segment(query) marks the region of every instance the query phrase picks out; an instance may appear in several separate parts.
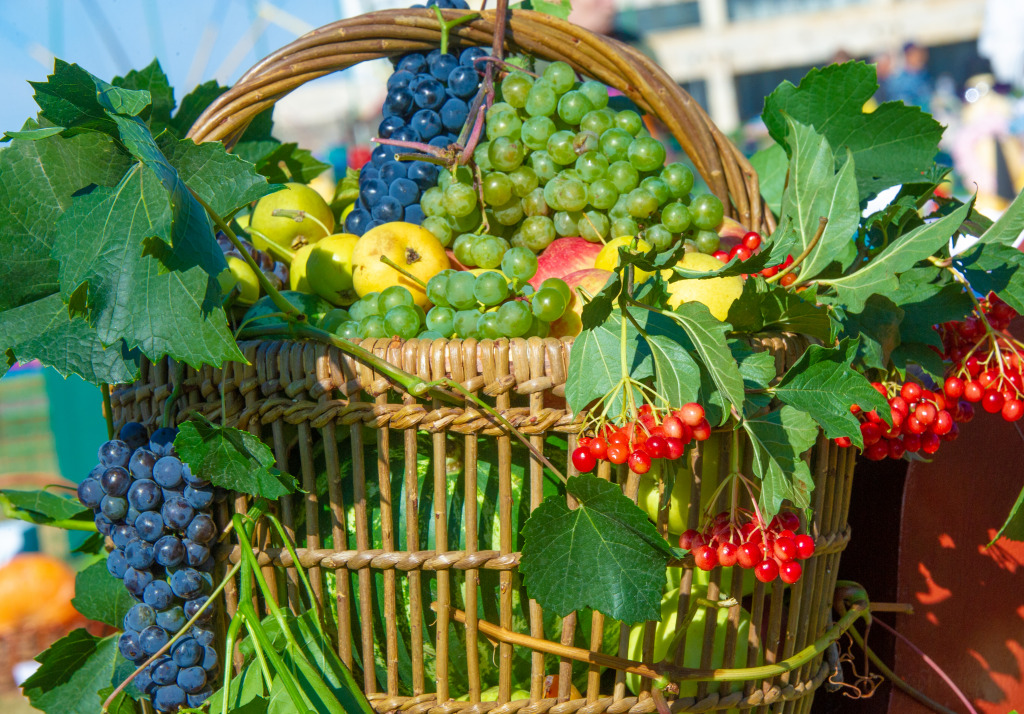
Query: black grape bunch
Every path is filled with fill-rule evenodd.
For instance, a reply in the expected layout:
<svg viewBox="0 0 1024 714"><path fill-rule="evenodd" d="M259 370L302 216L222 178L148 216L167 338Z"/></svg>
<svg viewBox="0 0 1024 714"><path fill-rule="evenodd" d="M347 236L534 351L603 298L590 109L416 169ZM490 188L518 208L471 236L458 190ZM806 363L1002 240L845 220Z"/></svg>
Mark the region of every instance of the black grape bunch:
<svg viewBox="0 0 1024 714"><path fill-rule="evenodd" d="M178 429L160 428L150 436L141 424L130 422L121 429L117 438L104 443L98 451L99 463L78 487L79 500L94 511L97 529L114 543L107 560L108 571L120 580L137 603L127 612L118 646L122 655L139 666L157 652L205 605L212 585L213 560L210 549L219 533L210 511L213 503L225 494L197 476L178 457L172 445ZM206 609L194 627L132 681L138 690L150 697L158 712L173 712L184 706L199 707L210 695L220 667L213 643L213 607Z"/></svg>
<svg viewBox="0 0 1024 714"><path fill-rule="evenodd" d="M422 143L441 148L455 143L467 120L471 103L479 88L481 77L480 66L473 61L487 53L483 49L474 47L461 50L449 47L448 53L442 54L436 49L427 53L411 53L392 58L396 70L387 81L387 94L383 107L383 119L378 129L378 138ZM373 150L370 161L360 172L358 201L345 222L345 231L358 236L383 223L402 221L419 225L425 217L420 205L421 194L438 183L439 166L423 161L397 161L396 153L415 153L414 150L381 144ZM426 7L469 9L465 0L428 0Z"/></svg>

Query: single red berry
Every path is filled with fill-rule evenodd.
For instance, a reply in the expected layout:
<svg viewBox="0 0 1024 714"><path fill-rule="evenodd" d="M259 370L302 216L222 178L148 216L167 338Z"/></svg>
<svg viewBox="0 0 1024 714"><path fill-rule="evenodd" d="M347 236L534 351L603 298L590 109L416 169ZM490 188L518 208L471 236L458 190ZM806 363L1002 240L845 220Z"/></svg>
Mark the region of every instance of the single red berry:
<svg viewBox="0 0 1024 714"><path fill-rule="evenodd" d="M870 422L860 423L860 428L865 447L867 447L878 442L881 437L882 432L877 424Z"/></svg>
<svg viewBox="0 0 1024 714"><path fill-rule="evenodd" d="M768 558L760 562L755 566L754 571L755 577L760 581L764 583L769 583L775 580L778 576L779 572L779 568L775 560Z"/></svg>
<svg viewBox="0 0 1024 714"><path fill-rule="evenodd" d="M783 564L779 569L779 577L785 584L794 584L799 580L802 575L802 567L800 563L795 561L791 561Z"/></svg>
<svg viewBox="0 0 1024 714"><path fill-rule="evenodd" d="M607 460L614 464L618 465L626 462L629 455L628 449L625 445L617 443L611 443L607 449Z"/></svg>
<svg viewBox="0 0 1024 714"><path fill-rule="evenodd" d="M796 282L797 278L793 271L785 275L779 280L779 284L783 287L788 287Z"/></svg>
<svg viewBox="0 0 1024 714"><path fill-rule="evenodd" d="M692 427L693 438L698 441L704 441L710 438L711 434L711 429L710 425L706 419L702 419L697 425Z"/></svg>
<svg viewBox="0 0 1024 714"><path fill-rule="evenodd" d="M1001 411L1005 401L1002 394L998 391L994 389L988 389L984 394L982 398L982 405L984 410L989 413L996 413Z"/></svg>
<svg viewBox="0 0 1024 714"><path fill-rule="evenodd" d="M763 269L761 272L761 275L766 278L772 277L776 275L780 270L780 266L774 266Z"/></svg>
<svg viewBox="0 0 1024 714"><path fill-rule="evenodd" d="M797 531L800 527L800 521L798 516L791 511L783 511L777 515L784 530Z"/></svg>
<svg viewBox="0 0 1024 714"><path fill-rule="evenodd" d="M667 445L664 437L660 436L652 436L647 439L644 449L652 459L657 459L666 458L668 453Z"/></svg>
<svg viewBox="0 0 1024 714"><path fill-rule="evenodd" d="M921 438L923 437L913 434L908 434L903 437L903 444L906 451L912 453L918 452L921 448L922 443Z"/></svg>
<svg viewBox="0 0 1024 714"><path fill-rule="evenodd" d="M1021 419L1024 414L1024 402L1016 398L1005 400L1001 410L1001 414L1004 420L1008 422L1015 422Z"/></svg>
<svg viewBox="0 0 1024 714"><path fill-rule="evenodd" d="M746 261L753 255L753 251L743 245L738 245L731 251L731 257L738 257L740 261Z"/></svg>
<svg viewBox="0 0 1024 714"><path fill-rule="evenodd" d="M932 432L924 434L920 437L921 449L925 454L932 454L936 453L941 443L941 437L936 433L930 433Z"/></svg>
<svg viewBox="0 0 1024 714"><path fill-rule="evenodd" d="M983 389L986 390L995 386L999 379L999 373L995 370L987 370L978 375L978 381Z"/></svg>
<svg viewBox="0 0 1024 714"><path fill-rule="evenodd" d="M963 398L969 402L977 402L981 400L984 393L984 391L980 383L974 379L965 384Z"/></svg>
<svg viewBox="0 0 1024 714"><path fill-rule="evenodd" d="M740 545L737 554L737 563L743 568L749 569L755 567L763 559L763 553L760 544L747 542Z"/></svg>
<svg viewBox="0 0 1024 714"><path fill-rule="evenodd" d="M742 241L742 245L752 251L758 250L762 243L762 238L760 234L754 231L750 231L743 236Z"/></svg>
<svg viewBox="0 0 1024 714"><path fill-rule="evenodd" d="M795 542L792 538L786 537L778 537L774 543L773 552L776 559L781 562L787 562L796 558L797 554Z"/></svg>
<svg viewBox="0 0 1024 714"><path fill-rule="evenodd" d="M890 399L889 402L892 409L900 413L905 417L909 414L909 404L902 396L898 395Z"/></svg>
<svg viewBox="0 0 1024 714"><path fill-rule="evenodd" d="M842 436L835 439L835 444L841 448L847 448L852 446L852 441L850 437Z"/></svg>
<svg viewBox="0 0 1024 714"><path fill-rule="evenodd" d="M952 428L948 433L941 436L941 440L949 442L953 441L957 439L959 435L959 427L957 423L954 423Z"/></svg>
<svg viewBox="0 0 1024 714"><path fill-rule="evenodd" d="M719 250L714 252L711 256L724 263L728 262L730 258L729 254L727 252Z"/></svg>
<svg viewBox="0 0 1024 714"><path fill-rule="evenodd" d="M685 425L679 417L675 416L669 416L664 419L661 425L664 431L665 436L679 439L682 438Z"/></svg>
<svg viewBox="0 0 1024 714"><path fill-rule="evenodd" d="M861 408L859 405L855 404L851 404L849 408L850 409L850 413L855 415L861 412Z"/></svg>
<svg viewBox="0 0 1024 714"><path fill-rule="evenodd" d="M697 567L705 571L710 571L719 564L718 554L717 550L709 545L704 545L693 551L694 560Z"/></svg>
<svg viewBox="0 0 1024 714"><path fill-rule="evenodd" d="M893 439L888 442L889 457L893 459L901 459L905 452L905 447L901 439Z"/></svg>
<svg viewBox="0 0 1024 714"><path fill-rule="evenodd" d="M811 557L815 551L815 543L812 537L806 534L796 535L794 541L796 546L797 558L801 560L805 560Z"/></svg>
<svg viewBox="0 0 1024 714"><path fill-rule="evenodd" d="M888 441L878 441L866 448L864 452L864 456L869 459L875 461L879 461L888 457L889 453Z"/></svg>
<svg viewBox="0 0 1024 714"><path fill-rule="evenodd" d="M969 374L973 377L977 377L982 370L981 364L976 356L972 356L966 361L965 366ZM971 323L972 328L976 328L976 323Z"/></svg>
<svg viewBox="0 0 1024 714"><path fill-rule="evenodd" d="M621 429L614 432L606 438L609 445L628 445L629 441L629 435L625 429Z"/></svg>
<svg viewBox="0 0 1024 714"><path fill-rule="evenodd" d="M686 550L692 550L693 546L693 540L699 536L699 532L693 529L688 529L679 535L679 548Z"/></svg>
<svg viewBox="0 0 1024 714"><path fill-rule="evenodd" d="M924 425L927 426L933 422L937 414L937 410L934 404L928 402L924 402L919 404L914 410L913 414L916 419Z"/></svg>
<svg viewBox="0 0 1024 714"><path fill-rule="evenodd" d="M919 399L922 391L921 386L914 382L906 382L901 386L900 395L909 403L913 403Z"/></svg>
<svg viewBox="0 0 1024 714"><path fill-rule="evenodd" d="M676 413L676 416L680 418L684 423L692 427L698 426L705 418L705 412L702 406L696 403L692 402L683 405Z"/></svg>
<svg viewBox="0 0 1024 714"><path fill-rule="evenodd" d="M945 410L942 410L938 412L935 420L932 425L932 431L939 436L948 432L952 427L953 423L953 419L949 411Z"/></svg>
<svg viewBox="0 0 1024 714"><path fill-rule="evenodd" d="M921 435L927 430L927 426L915 415L907 418L902 427L904 433Z"/></svg>
<svg viewBox="0 0 1024 714"><path fill-rule="evenodd" d="M628 458L628 465L631 470L638 474L643 474L649 471L651 464L651 458L645 450L638 450L631 453Z"/></svg>
<svg viewBox="0 0 1024 714"><path fill-rule="evenodd" d="M720 564L724 567L731 567L736 564L738 557L739 547L731 542L723 542L718 548L717 557Z"/></svg>
<svg viewBox="0 0 1024 714"><path fill-rule="evenodd" d="M572 456L572 461L575 468L582 473L587 473L591 471L595 468L597 461L596 457L592 454L588 448L581 446L573 451Z"/></svg>
<svg viewBox="0 0 1024 714"><path fill-rule="evenodd" d="M960 401L959 405L960 413L960 421L964 423L969 422L974 419L975 413L973 405L967 402Z"/></svg>
<svg viewBox="0 0 1024 714"><path fill-rule="evenodd" d="M666 442L667 454L664 458L675 460L681 458L685 451L685 442L679 438L667 437Z"/></svg>

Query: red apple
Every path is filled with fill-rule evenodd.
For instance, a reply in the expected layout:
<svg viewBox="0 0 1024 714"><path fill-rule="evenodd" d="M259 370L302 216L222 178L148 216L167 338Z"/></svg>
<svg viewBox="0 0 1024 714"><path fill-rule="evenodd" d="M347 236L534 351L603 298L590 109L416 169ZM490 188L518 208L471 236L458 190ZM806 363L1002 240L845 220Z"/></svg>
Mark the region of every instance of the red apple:
<svg viewBox="0 0 1024 714"><path fill-rule="evenodd" d="M565 313L557 320L551 324L550 336L557 337L578 335L582 329L581 317L584 301L577 292L577 288L582 288L591 296L596 296L605 285L613 274L611 271L594 268L589 268L571 273L563 278L572 291L573 297Z"/></svg>
<svg viewBox="0 0 1024 714"><path fill-rule="evenodd" d="M537 289L545 279L554 277L564 279L569 275L575 272L593 268L598 254L604 245L600 243L592 243L580 237L563 237L555 240L538 255L538 268L536 273L529 283Z"/></svg>

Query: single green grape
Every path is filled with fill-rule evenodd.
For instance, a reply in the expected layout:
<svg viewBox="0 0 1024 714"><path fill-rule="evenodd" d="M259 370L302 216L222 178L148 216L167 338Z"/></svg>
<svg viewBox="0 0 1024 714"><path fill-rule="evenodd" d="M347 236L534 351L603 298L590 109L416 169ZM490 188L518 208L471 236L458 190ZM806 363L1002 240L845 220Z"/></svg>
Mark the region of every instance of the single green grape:
<svg viewBox="0 0 1024 714"><path fill-rule="evenodd" d="M512 197L509 201L499 206L495 206L491 211L494 221L502 226L514 226L522 220L524 213L522 200L516 197Z"/></svg>
<svg viewBox="0 0 1024 714"><path fill-rule="evenodd" d="M471 310L461 310L455 313L454 324L454 331L457 336L464 339L474 336L478 319L480 314L476 309Z"/></svg>
<svg viewBox="0 0 1024 714"><path fill-rule="evenodd" d="M528 92L526 102L524 106L526 112L530 117L545 116L549 117L556 112L558 95L550 82L543 80L535 82Z"/></svg>
<svg viewBox="0 0 1024 714"><path fill-rule="evenodd" d="M536 274L538 263L536 255L526 247L512 247L502 256L501 269L506 276L520 283L524 283L529 280Z"/></svg>
<svg viewBox="0 0 1024 714"><path fill-rule="evenodd" d="M376 309L376 300L379 293L369 293L363 298L361 298L349 306L349 313L352 320L358 322L366 317L377 314ZM369 311L372 303L373 312Z"/></svg>
<svg viewBox="0 0 1024 714"><path fill-rule="evenodd" d="M562 237L575 236L579 234L578 221L582 214L578 212L574 212L558 211L553 217L553 222L557 234Z"/></svg>
<svg viewBox="0 0 1024 714"><path fill-rule="evenodd" d="M474 266L473 257L473 247L478 237L476 234L469 233L465 233L458 236L455 240L453 247L453 252L457 261L464 265Z"/></svg>
<svg viewBox="0 0 1024 714"><path fill-rule="evenodd" d="M688 207L682 203L674 202L663 207L661 213L661 219L662 223L667 229L673 233L681 233L689 228L692 219Z"/></svg>
<svg viewBox="0 0 1024 714"><path fill-rule="evenodd" d="M586 211L581 217L578 222L578 234L589 242L598 243L608 239L610 227L610 222L608 218L604 213L597 211Z"/></svg>
<svg viewBox="0 0 1024 714"><path fill-rule="evenodd" d="M630 192L627 197L627 208L630 215L634 218L640 219L647 218L658 209L658 202L654 195L642 188L637 188Z"/></svg>
<svg viewBox="0 0 1024 714"><path fill-rule="evenodd" d="M644 127L642 118L635 112L631 110L624 110L617 113L615 119L615 126L627 132L633 137L637 136Z"/></svg>
<svg viewBox="0 0 1024 714"><path fill-rule="evenodd" d="M384 318L377 315L372 315L362 319L359 323L358 328L360 333L366 338L382 338L387 336L387 330L385 324Z"/></svg>
<svg viewBox="0 0 1024 714"><path fill-rule="evenodd" d="M597 152L600 147L600 138L598 134L592 131L582 130L575 134L573 145L574 151L577 157L585 154L589 152Z"/></svg>
<svg viewBox="0 0 1024 714"><path fill-rule="evenodd" d="M360 323L353 320L343 322L334 332L335 335L343 339L354 340L361 339L363 336L362 332L360 328Z"/></svg>
<svg viewBox="0 0 1024 714"><path fill-rule="evenodd" d="M514 195L520 198L524 197L539 186L539 180L536 172L529 166L521 166L507 175L512 185L512 190Z"/></svg>
<svg viewBox="0 0 1024 714"><path fill-rule="evenodd" d="M408 289L401 285L392 285L381 291L379 299L379 310L385 314L395 307L402 306L411 306L415 303L413 297Z"/></svg>
<svg viewBox="0 0 1024 714"><path fill-rule="evenodd" d="M533 321L533 317L530 307L523 301L514 300L505 303L500 306L497 312L498 327L503 334L509 337L520 337L528 331Z"/></svg>
<svg viewBox="0 0 1024 714"><path fill-rule="evenodd" d="M449 276L447 295L449 305L456 310L468 310L477 306L474 290L476 280L476 276L469 272L463 271L458 271Z"/></svg>
<svg viewBox="0 0 1024 714"><path fill-rule="evenodd" d="M595 208L604 211L611 209L615 204L618 199L619 195L618 191L614 184L608 178L600 178L591 183L588 188L588 202Z"/></svg>
<svg viewBox="0 0 1024 714"><path fill-rule="evenodd" d="M600 110L607 106L609 99L608 88L603 84L594 80L590 80L582 83L578 90L588 98L595 109Z"/></svg>
<svg viewBox="0 0 1024 714"><path fill-rule="evenodd" d="M628 161L619 160L611 163L606 173L606 177L612 182L617 190L621 194L625 194L634 189L639 185L640 178L639 173Z"/></svg>
<svg viewBox="0 0 1024 714"><path fill-rule="evenodd" d="M487 139L492 141L499 137L508 137L514 139L519 139L522 125L522 121L518 116L514 110L497 113L486 121L486 133Z"/></svg>
<svg viewBox="0 0 1024 714"><path fill-rule="evenodd" d="M460 217L450 216L448 220L449 225L452 227L454 232L463 233L476 230L481 221L481 212L478 205L468 215Z"/></svg>
<svg viewBox="0 0 1024 714"><path fill-rule="evenodd" d="M564 211L581 211L586 207L588 200L588 187L586 183L581 180L574 178L567 178L556 186L559 196L559 203Z"/></svg>
<svg viewBox="0 0 1024 714"><path fill-rule="evenodd" d="M435 331L444 337L450 337L454 331L454 321L456 312L449 307L436 306L428 312L424 323L427 330Z"/></svg>
<svg viewBox="0 0 1024 714"><path fill-rule="evenodd" d="M494 169L490 162L489 153L490 141L481 140L477 145L473 153L473 163L483 172L490 171ZM442 176L447 172L441 172Z"/></svg>
<svg viewBox="0 0 1024 714"><path fill-rule="evenodd" d="M448 212L444 209L443 202L443 189L438 186L433 186L424 191L420 201L421 208L426 216L431 217L444 217Z"/></svg>
<svg viewBox="0 0 1024 714"><path fill-rule="evenodd" d="M614 238L626 236L632 237L637 235L639 231L639 227L635 220L629 217L622 218L613 218L610 235Z"/></svg>
<svg viewBox="0 0 1024 714"><path fill-rule="evenodd" d="M575 126L579 125L585 115L595 108L587 95L579 91L571 90L562 95L557 105L557 113L560 118L568 124Z"/></svg>
<svg viewBox="0 0 1024 714"><path fill-rule="evenodd" d="M610 162L614 162L627 160L629 155L629 148L634 140L633 136L621 128L615 127L604 132L600 137L599 146L600 150Z"/></svg>
<svg viewBox="0 0 1024 714"><path fill-rule="evenodd" d="M484 200L488 205L493 206L500 205L508 202L512 196L512 183L507 175L501 172L491 172L483 177L482 186L482 191Z"/></svg>
<svg viewBox="0 0 1024 714"><path fill-rule="evenodd" d="M559 167L545 150L539 150L531 153L529 157L529 165L534 171L539 181L540 185L544 185L557 175Z"/></svg>
<svg viewBox="0 0 1024 714"><path fill-rule="evenodd" d="M449 185L444 191L443 204L446 211L453 217L463 217L469 215L477 205L477 198L476 191L470 186L457 182Z"/></svg>
<svg viewBox="0 0 1024 714"><path fill-rule="evenodd" d="M582 155L576 160L575 167L584 181L591 183L605 176L609 167L609 163L606 157L602 154L596 151L590 151Z"/></svg>
<svg viewBox="0 0 1024 714"><path fill-rule="evenodd" d="M434 305L438 307L450 307L447 299L448 279L450 274L455 272L449 269L441 272L433 276L428 280L425 291L428 300Z"/></svg>
<svg viewBox="0 0 1024 714"><path fill-rule="evenodd" d="M485 120L490 120L499 113L510 111L514 111L515 107L512 107L509 103L502 101L493 103L491 106L485 113Z"/></svg>
<svg viewBox="0 0 1024 714"><path fill-rule="evenodd" d="M524 339L532 337L537 337L544 338L548 336L550 332L550 324L534 316L529 330L522 336Z"/></svg>
<svg viewBox="0 0 1024 714"><path fill-rule="evenodd" d="M552 220L546 216L540 215L533 215L525 219L520 230L526 247L537 253L547 247L556 237L556 232Z"/></svg>
<svg viewBox="0 0 1024 714"><path fill-rule="evenodd" d="M665 205L671 198L671 193L667 185L659 178L652 176L648 176L641 181L639 186L655 196L660 206Z"/></svg>
<svg viewBox="0 0 1024 714"><path fill-rule="evenodd" d="M525 156L525 148L521 141L515 140L508 137L499 137L490 142L488 153L492 166L498 170L508 172L518 168L522 163Z"/></svg>
<svg viewBox="0 0 1024 714"><path fill-rule="evenodd" d="M724 216L724 208L720 200L712 194L702 194L694 197L689 207L693 224L698 230L713 231L721 224Z"/></svg>
<svg viewBox="0 0 1024 714"><path fill-rule="evenodd" d="M546 278L541 284L540 289L551 289L556 291L560 294L567 305L571 302L573 294L571 289L565 281L559 278Z"/></svg>
<svg viewBox="0 0 1024 714"><path fill-rule="evenodd" d="M477 301L488 307L498 305L508 297L509 291L507 280L501 273L490 271L481 273L476 278L474 289L474 295Z"/></svg>
<svg viewBox="0 0 1024 714"><path fill-rule="evenodd" d="M437 187L443 190L448 187L451 183L455 182L455 180L449 171L440 171L437 180ZM479 143L477 148L479 149Z"/></svg>
<svg viewBox="0 0 1024 714"><path fill-rule="evenodd" d="M497 311L493 312L485 312L478 315L475 331L479 339L498 339L501 335L498 323Z"/></svg>
<svg viewBox="0 0 1024 714"><path fill-rule="evenodd" d="M523 123L520 134L523 142L528 148L535 151L540 150L544 150L550 137L557 131L555 124L549 116L535 116L528 119Z"/></svg>
<svg viewBox="0 0 1024 714"><path fill-rule="evenodd" d="M351 320L350 313L345 308L334 308L323 315L319 323L318 327L328 332L334 333L341 324Z"/></svg>
<svg viewBox="0 0 1024 714"><path fill-rule="evenodd" d="M577 158L573 143L575 136L574 132L564 131L556 131L549 139L546 146L546 150L548 154L555 162L564 166L575 162Z"/></svg>
<svg viewBox="0 0 1024 714"><path fill-rule="evenodd" d="M422 227L427 230L435 236L442 246L446 247L451 243L452 237L452 231L447 221L443 218L435 216L427 216L422 223Z"/></svg>
<svg viewBox="0 0 1024 714"><path fill-rule="evenodd" d="M444 339L446 336L436 331L430 330L426 330L417 335L417 339L427 341L431 341L439 339Z"/></svg>
<svg viewBox="0 0 1024 714"><path fill-rule="evenodd" d="M569 91L574 85L576 80L575 73L571 66L564 62L559 61L552 63L545 68L543 72L543 79L550 83L553 89L557 94L562 95Z"/></svg>
<svg viewBox="0 0 1024 714"><path fill-rule="evenodd" d="M505 252L509 247L508 243L502 238L496 236L483 234L479 236L472 246L472 255L475 263L478 267L490 269L498 267Z"/></svg>
<svg viewBox="0 0 1024 714"><path fill-rule="evenodd" d="M666 250L673 243L673 234L663 224L655 224L646 229L644 239L655 248L659 252Z"/></svg>
<svg viewBox="0 0 1024 714"><path fill-rule="evenodd" d="M539 187L532 191L522 199L522 205L523 211L526 216L550 216L552 212L544 197L544 189Z"/></svg>
<svg viewBox="0 0 1024 714"><path fill-rule="evenodd" d="M384 317L385 328L388 335L397 336L404 340L412 339L420 331L420 319L413 307L408 305L399 305L389 310Z"/></svg>
<svg viewBox="0 0 1024 714"><path fill-rule="evenodd" d="M654 171L660 169L664 163L666 155L666 151L663 145L655 139L648 137L638 137L631 142L628 148L628 158L631 164L639 171Z"/></svg>
<svg viewBox="0 0 1024 714"><path fill-rule="evenodd" d="M517 109L521 109L525 107L528 94L534 83L534 78L522 71L513 71L506 76L502 81L500 87L503 100Z"/></svg>
<svg viewBox="0 0 1024 714"><path fill-rule="evenodd" d="M628 208L628 193L626 194L620 194L614 205L612 207L608 212L610 217L614 219L619 218L629 218L630 216Z"/></svg>
<svg viewBox="0 0 1024 714"><path fill-rule="evenodd" d="M563 313L567 304L567 300L558 290L551 288L541 288L532 298L532 312L538 318L547 322L552 322L558 319Z"/></svg>
<svg viewBox="0 0 1024 714"><path fill-rule="evenodd" d="M589 111L582 119L580 123L580 129L593 132L599 136L614 126L614 113L604 109Z"/></svg>
<svg viewBox="0 0 1024 714"><path fill-rule="evenodd" d="M692 171L686 165L677 162L666 165L661 173L661 178L669 188L674 198L682 198L690 193L693 187L694 181L694 176Z"/></svg>
<svg viewBox="0 0 1024 714"><path fill-rule="evenodd" d="M694 243L698 250L703 253L710 254L718 250L720 243L720 237L714 230L706 230L700 229L697 233L694 239Z"/></svg>

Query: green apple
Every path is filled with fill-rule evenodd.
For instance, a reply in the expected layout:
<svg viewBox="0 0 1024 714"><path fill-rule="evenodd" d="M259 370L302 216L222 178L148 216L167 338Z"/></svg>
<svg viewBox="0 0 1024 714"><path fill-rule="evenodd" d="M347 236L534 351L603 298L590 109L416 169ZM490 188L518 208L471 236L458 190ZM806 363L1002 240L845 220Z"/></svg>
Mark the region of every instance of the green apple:
<svg viewBox="0 0 1024 714"><path fill-rule="evenodd" d="M248 264L241 258L230 254L226 259L228 266L218 277L222 293L226 296L237 286L239 292L235 304L244 305L251 305L259 299L260 293L260 286L256 274Z"/></svg>
<svg viewBox="0 0 1024 714"><path fill-rule="evenodd" d="M358 297L353 288L353 251L359 238L351 234L337 234L326 237L314 244L304 266L306 279L311 290L335 305L351 305Z"/></svg>
<svg viewBox="0 0 1024 714"><path fill-rule="evenodd" d="M302 184L288 182L283 189L260 199L252 213L248 228L254 244L258 249L267 251L289 262L293 253L304 246L315 242L332 233L334 226L334 216L328 204L314 189Z"/></svg>

